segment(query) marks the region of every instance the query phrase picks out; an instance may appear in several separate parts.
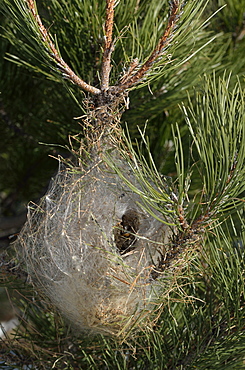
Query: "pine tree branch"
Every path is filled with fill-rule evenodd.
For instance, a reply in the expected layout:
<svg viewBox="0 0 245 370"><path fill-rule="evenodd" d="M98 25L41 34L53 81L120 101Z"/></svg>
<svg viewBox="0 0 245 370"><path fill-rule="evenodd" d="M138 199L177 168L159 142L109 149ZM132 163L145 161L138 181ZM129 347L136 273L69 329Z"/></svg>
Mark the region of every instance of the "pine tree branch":
<svg viewBox="0 0 245 370"><path fill-rule="evenodd" d="M118 86L114 88L117 92L122 92L134 85L144 78L149 70L152 69L154 63L158 61L158 59L162 57L164 51L167 45L170 43L174 29L179 18L178 14L180 9L180 0L172 0L171 3L171 10L166 29L163 35L159 41L157 46L155 48L152 53L146 61L139 70L134 73L137 64L133 61L130 66L128 71L122 78Z"/></svg>
<svg viewBox="0 0 245 370"><path fill-rule="evenodd" d="M114 20L114 12L115 0L107 0L106 3L106 13L105 34L105 41L103 57L102 66L102 75L101 90L107 90L109 86L109 78L111 67L111 55L113 51L114 47L114 44L112 40L112 36Z"/></svg>
<svg viewBox="0 0 245 370"><path fill-rule="evenodd" d="M120 81L120 84L123 85L127 83L130 78L131 78L133 73L137 67L139 63L139 62L138 58L136 58L132 60L128 69L128 70L123 76Z"/></svg>
<svg viewBox="0 0 245 370"><path fill-rule="evenodd" d="M46 43L47 43L51 52L50 54L52 58L56 61L57 65L62 72L63 76L64 77L68 79L73 83L77 85L82 89L95 95L99 94L101 92L100 89L98 89L88 84L79 77L78 77L61 57L58 52L47 31L42 22L40 17L37 12L35 0L27 0L27 3L30 10L37 24L42 37L42 40Z"/></svg>

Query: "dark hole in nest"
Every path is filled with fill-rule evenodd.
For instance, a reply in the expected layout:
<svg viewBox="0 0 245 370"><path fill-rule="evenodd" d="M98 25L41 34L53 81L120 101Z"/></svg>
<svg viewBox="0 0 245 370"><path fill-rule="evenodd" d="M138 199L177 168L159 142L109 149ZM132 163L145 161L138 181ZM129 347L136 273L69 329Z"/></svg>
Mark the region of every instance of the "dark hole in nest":
<svg viewBox="0 0 245 370"><path fill-rule="evenodd" d="M137 239L136 235L139 229L140 224L138 212L134 209L130 209L126 211L122 217L122 221L116 225L115 229L114 230L114 236L116 245L121 255L129 252L134 249L134 245Z"/></svg>

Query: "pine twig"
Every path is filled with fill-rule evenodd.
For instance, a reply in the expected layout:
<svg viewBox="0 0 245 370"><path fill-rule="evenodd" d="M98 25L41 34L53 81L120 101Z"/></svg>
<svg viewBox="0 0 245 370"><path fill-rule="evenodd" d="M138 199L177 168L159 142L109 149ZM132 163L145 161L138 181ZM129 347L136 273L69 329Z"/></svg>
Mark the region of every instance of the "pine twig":
<svg viewBox="0 0 245 370"><path fill-rule="evenodd" d="M114 20L114 12L115 0L106 0L106 12L105 33L105 40L103 57L102 66L102 75L101 90L107 90L109 87L109 79L111 67L111 56L113 49L113 45L112 36Z"/></svg>
<svg viewBox="0 0 245 370"><path fill-rule="evenodd" d="M126 83L131 77L133 73L137 67L139 63L139 62L138 58L136 58L132 60L128 69L128 70L123 76L120 81L121 86L122 85L126 84Z"/></svg>
<svg viewBox="0 0 245 370"><path fill-rule="evenodd" d="M115 86L115 90L118 92L122 92L134 85L142 79L152 67L154 63L158 60L159 57L162 57L163 52L165 48L170 42L172 33L178 20L178 14L180 7L180 0L173 0L171 3L171 10L166 29L163 35L159 41L157 45L150 56L146 61L139 70L134 73L136 67L135 65L133 69L130 64L130 70L122 78L118 86Z"/></svg>
<svg viewBox="0 0 245 370"><path fill-rule="evenodd" d="M72 82L77 85L82 89L95 95L97 95L101 93L100 89L98 89L88 84L75 74L69 66L64 61L60 56L46 29L43 24L40 17L37 12L36 8L36 4L34 0L27 0L27 3L30 10L37 24L42 37L43 41L47 43L51 51L50 55L56 62L58 66L62 71L64 77L68 79Z"/></svg>

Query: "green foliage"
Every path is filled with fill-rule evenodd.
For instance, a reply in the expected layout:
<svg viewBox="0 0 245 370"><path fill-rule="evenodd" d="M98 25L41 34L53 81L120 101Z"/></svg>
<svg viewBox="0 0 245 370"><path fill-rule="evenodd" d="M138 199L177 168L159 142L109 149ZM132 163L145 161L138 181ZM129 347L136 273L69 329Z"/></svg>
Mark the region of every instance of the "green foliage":
<svg viewBox="0 0 245 370"><path fill-rule="evenodd" d="M217 38L198 53L177 72L165 74L164 79L151 84L150 89L147 88L131 93L131 109L124 115L125 119L129 124L130 129L134 136L137 135L137 130L132 126L132 122L140 122L148 120L148 133L152 146L152 152L157 162L163 169L164 173L172 173L173 167L169 164L174 163L174 154L171 150L172 146L168 144L172 139L170 127L172 123L178 121L182 131L186 129L184 119L181 124L182 119L179 113L178 105L186 99L187 89L191 100L194 92L190 87L197 86L201 84L200 76L212 74L215 69L216 75L222 76L225 70L232 70L231 87L236 83L236 75L243 76L244 72L245 49L244 45L245 41L244 32L244 12L245 2L244 0L236 2L236 7L233 6L234 2L232 1L209 1L203 16L207 18L221 7L223 7L204 27L192 45L187 45L186 55L189 55L189 50L196 46L200 46L210 39L214 35L218 35ZM165 147L165 152L162 156L162 148ZM241 83L244 87L244 81L241 77ZM187 139L186 143L186 150L189 144ZM166 156L168 156L168 162L164 161ZM154 98L154 105L152 102Z"/></svg>
<svg viewBox="0 0 245 370"><path fill-rule="evenodd" d="M95 1L91 2L81 1L70 2L64 1L54 1L50 2L42 1L40 4L41 12L49 14L50 20L47 25L47 29L52 33L53 39L63 56L67 61L82 78L86 78L90 84L98 84L98 71L101 61L101 50L103 46L103 26L105 11L105 3ZM137 57L141 63L149 57L165 30L169 8L167 0L155 1L141 1L132 0L126 2L121 0L117 5L115 14L116 32L115 52L113 56L114 71L113 76L114 84L118 79L118 77L130 62ZM4 34L25 58L20 58L12 55L12 60L18 64L23 64L37 72L43 72L48 78L62 80L62 76L59 72L59 66L55 64L48 42L43 39L40 31L31 13L28 9L27 3L20 0L4 0L2 7L4 12L11 20ZM167 50L149 73L146 82L142 82L138 87L142 87L153 79L158 79L174 70L179 70L184 65L200 50L210 43L212 39L209 34L204 32L205 22L201 18L206 0L196 2L189 1L183 6L184 14L180 18L177 29L174 33L173 41L167 45ZM218 36L214 35L213 39Z"/></svg>
<svg viewBox="0 0 245 370"><path fill-rule="evenodd" d="M241 33L244 28L244 5L243 1L235 0L226 0L228 1L220 0L216 0L209 3L208 7L211 11L215 11L218 7L225 6L222 12L218 16L220 22L216 22L216 28L222 29L234 33L233 37L239 37L240 34L240 41L241 39Z"/></svg>
<svg viewBox="0 0 245 370"><path fill-rule="evenodd" d="M186 155L184 151L182 135L178 126L173 126L173 130L175 149L176 179L173 183L170 177L162 176L158 171L151 153L149 144L141 130L142 144L137 146L136 151L129 137L124 136L122 151L124 159L129 165L139 184L139 189L128 182L122 172L108 158L108 162L123 180L127 182L129 187L141 196L144 208L151 214L153 209L162 214L164 222L174 225L178 224L176 216L179 206L185 214L186 219L190 225L200 223L204 227L206 223L210 223L214 218L222 219L244 207L244 200L241 196L245 189L244 179L245 175L245 120L244 91L239 80L232 90L230 87L230 76L216 79L215 74L211 77L204 76L202 86L195 90L194 96L189 97L188 105L181 106L189 133L190 148ZM142 151L148 155L143 156Z"/></svg>
<svg viewBox="0 0 245 370"><path fill-rule="evenodd" d="M220 213L229 214L243 206L243 202L239 197L244 191L244 174L245 154L244 150L245 128L244 90L239 82L235 86L232 90L229 87L230 77L216 80L215 75L211 78L204 78L204 83L201 89L195 92L194 99L189 99L188 108L183 105L182 109L194 144L191 152L194 162L192 169L199 174L202 185L200 201L203 214L220 217ZM179 177L183 178L184 169L182 164L178 171ZM183 179L179 192L188 193L183 187ZM183 162L182 158L182 152L176 162L179 163Z"/></svg>
<svg viewBox="0 0 245 370"><path fill-rule="evenodd" d="M73 117L80 115L81 111L64 88L57 89L55 84L41 76L34 75L24 69L1 58L0 63L0 133L1 137L0 164L0 193L2 212L9 215L15 214L21 203L26 203L30 198L38 199L47 185L51 175L56 171L58 162L48 157L49 154L55 157L59 155L67 156L69 154L64 147L67 143L68 134L76 134L78 125L74 122ZM14 48L4 38L0 44L1 55ZM41 143L50 144L49 146L42 145Z"/></svg>

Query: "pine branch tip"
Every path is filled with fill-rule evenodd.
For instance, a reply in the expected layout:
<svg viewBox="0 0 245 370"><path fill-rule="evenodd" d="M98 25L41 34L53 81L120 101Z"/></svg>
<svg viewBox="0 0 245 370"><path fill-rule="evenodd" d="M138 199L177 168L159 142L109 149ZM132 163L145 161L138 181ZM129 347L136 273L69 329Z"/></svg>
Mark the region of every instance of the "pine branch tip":
<svg viewBox="0 0 245 370"><path fill-rule="evenodd" d="M68 79L74 84L78 86L83 90L95 95L99 94L101 91L93 86L88 84L79 77L74 72L64 61L60 55L53 42L47 30L43 24L41 19L37 11L36 1L32 0L26 0L28 7L34 19L37 26L42 39L43 43L47 43L48 47L45 47L50 57L56 62L57 68L61 73L62 78ZM64 71L65 73L61 72Z"/></svg>
<svg viewBox="0 0 245 370"><path fill-rule="evenodd" d="M103 55L102 62L102 69L101 86L101 90L107 90L109 87L109 80L111 68L111 55L113 51L114 48L112 36L113 32L114 18L114 12L115 0L107 0L106 3L106 11L105 32L105 39Z"/></svg>
<svg viewBox="0 0 245 370"><path fill-rule="evenodd" d="M174 35L173 34L177 26L177 23L180 17L179 13L180 11L180 1L176 0L174 1L170 1L170 13L167 25L163 35L160 39L154 50L148 58L142 65L134 74L130 70L130 66L129 68L128 75L123 76L116 88L117 88L118 92L126 90L133 86L138 84L145 79L148 73L152 68L155 63L162 59L162 57L165 53L167 48L171 45L170 43L172 40ZM138 66L138 62L137 65L134 69Z"/></svg>

